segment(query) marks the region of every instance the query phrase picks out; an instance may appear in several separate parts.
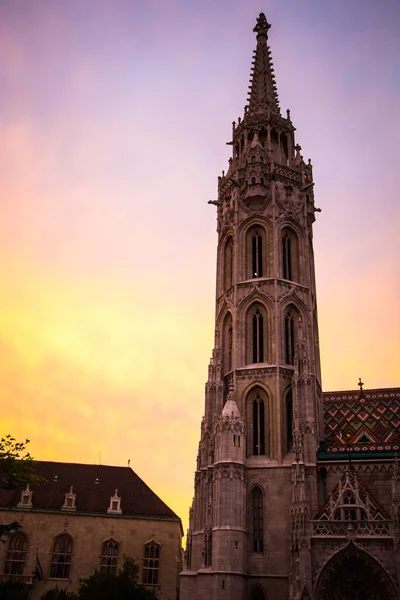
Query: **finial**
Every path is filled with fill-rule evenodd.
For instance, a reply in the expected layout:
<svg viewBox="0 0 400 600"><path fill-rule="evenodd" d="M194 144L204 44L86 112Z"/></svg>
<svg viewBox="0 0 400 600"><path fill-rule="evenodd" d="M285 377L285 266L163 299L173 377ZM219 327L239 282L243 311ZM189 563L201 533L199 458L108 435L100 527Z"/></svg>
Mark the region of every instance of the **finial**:
<svg viewBox="0 0 400 600"><path fill-rule="evenodd" d="M264 13L260 13L259 17L257 18L257 22L255 27L254 27L253 31L257 33L257 39L259 39L259 37L263 36L267 37L268 33L269 28L270 29L271 25L268 23Z"/></svg>
<svg viewBox="0 0 400 600"><path fill-rule="evenodd" d="M361 379L361 376L359 379L358 385L360 388L360 392L359 396L360 398L364 398L363 386L364 384Z"/></svg>

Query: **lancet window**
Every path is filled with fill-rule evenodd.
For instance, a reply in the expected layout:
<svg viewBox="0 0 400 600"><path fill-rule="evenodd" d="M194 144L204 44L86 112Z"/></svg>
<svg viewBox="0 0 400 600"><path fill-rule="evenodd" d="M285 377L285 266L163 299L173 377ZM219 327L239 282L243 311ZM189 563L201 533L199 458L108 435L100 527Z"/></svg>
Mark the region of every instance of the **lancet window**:
<svg viewBox="0 0 400 600"><path fill-rule="evenodd" d="M20 576L24 574L25 563L28 545L28 537L26 533L21 531L18 531L10 536L8 543L8 547L4 569L4 574L11 576Z"/></svg>
<svg viewBox="0 0 400 600"><path fill-rule="evenodd" d="M143 583L146 585L157 585L159 581L159 573L160 551L160 546L154 542L150 542L144 546L144 552L143 575Z"/></svg>
<svg viewBox="0 0 400 600"><path fill-rule="evenodd" d="M228 290L233 284L233 240L230 236L225 246L224 257L224 291Z"/></svg>
<svg viewBox="0 0 400 600"><path fill-rule="evenodd" d="M223 370L224 374L225 374L232 370L233 350L233 338L232 317L230 313L226 317L224 322L223 333Z"/></svg>
<svg viewBox="0 0 400 600"><path fill-rule="evenodd" d="M257 363L264 362L264 321L263 316L259 309L260 308L256 308L253 314L252 319L252 362Z"/></svg>
<svg viewBox="0 0 400 600"><path fill-rule="evenodd" d="M252 264L252 278L259 278L263 276L263 241L261 231L257 229L255 229L252 234L251 241L252 248L251 252Z"/></svg>
<svg viewBox="0 0 400 600"><path fill-rule="evenodd" d="M284 353L285 363L289 365L294 365L295 347L295 325L296 315L293 310L288 310L285 315L284 322Z"/></svg>
<svg viewBox="0 0 400 600"><path fill-rule="evenodd" d="M67 533L65 532L55 537L53 543L53 550L50 574L50 578L67 579L69 578L73 546L73 542L72 537Z"/></svg>
<svg viewBox="0 0 400 600"><path fill-rule="evenodd" d="M297 245L297 240L292 230L288 229L284 229L282 236L282 275L284 279L291 280L295 280L296 278Z"/></svg>
<svg viewBox="0 0 400 600"><path fill-rule="evenodd" d="M103 543L102 547L101 566L101 573L103 573L115 575L117 573L119 550L119 543L113 539L109 539Z"/></svg>
<svg viewBox="0 0 400 600"><path fill-rule="evenodd" d="M292 446L293 440L293 399L292 388L290 388L286 394L286 436L287 452L289 452Z"/></svg>
<svg viewBox="0 0 400 600"><path fill-rule="evenodd" d="M253 552L258 553L262 553L264 550L264 529L263 506L263 493L260 487L256 486L252 492L252 526L253 548Z"/></svg>
<svg viewBox="0 0 400 600"><path fill-rule="evenodd" d="M252 405L252 413L253 441L253 455L265 455L265 405L264 400L261 395L257 392L253 400Z"/></svg>

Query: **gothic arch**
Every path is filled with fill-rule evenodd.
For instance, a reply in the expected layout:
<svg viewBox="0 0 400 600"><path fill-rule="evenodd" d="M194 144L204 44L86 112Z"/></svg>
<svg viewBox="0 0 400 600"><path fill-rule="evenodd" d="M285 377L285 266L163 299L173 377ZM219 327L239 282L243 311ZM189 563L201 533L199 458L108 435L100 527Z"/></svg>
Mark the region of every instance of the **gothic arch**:
<svg viewBox="0 0 400 600"><path fill-rule="evenodd" d="M234 279L234 239L232 234L227 237L227 238L224 244L223 251L223 273L222 277L223 281L223 291L227 291L232 287Z"/></svg>
<svg viewBox="0 0 400 600"><path fill-rule="evenodd" d="M292 289L286 294L281 297L281 308L284 309L290 304L293 304L301 314L303 322L309 325L309 314L310 310L304 302L299 294L298 294L296 289Z"/></svg>
<svg viewBox="0 0 400 600"><path fill-rule="evenodd" d="M293 433L294 423L293 410L294 406L293 401L293 389L291 384L284 390L283 394L284 420L284 426L285 428L283 432L284 446L284 453L286 454L290 452L292 448L293 444Z"/></svg>
<svg viewBox="0 0 400 600"><path fill-rule="evenodd" d="M245 341L239 346L238 365L243 366L249 364L264 362L265 363L270 363L272 350L271 346L271 342L273 303L269 297L255 287L254 287L248 296L242 299L238 308L238 334L240 339ZM253 360L253 331L252 312L255 307L259 307L263 322L264 334L263 360Z"/></svg>
<svg viewBox="0 0 400 600"><path fill-rule="evenodd" d="M267 254L266 251L267 237L265 227L259 224L255 224L246 231L245 251L245 255L246 279L256 279L266 277L266 258Z"/></svg>
<svg viewBox="0 0 400 600"><path fill-rule="evenodd" d="M300 253L300 240L298 235L294 228L290 226L286 226L282 228L279 236L280 242L279 246L280 248L280 272L283 279L299 283L301 282Z"/></svg>
<svg viewBox="0 0 400 600"><path fill-rule="evenodd" d="M271 229L270 223L263 217L256 216L252 216L241 223L237 231L238 247L241 248L242 258L238 263L242 265L239 277L240 280L263 278L268 277L271 271L270 265L267 258L270 257Z"/></svg>
<svg viewBox="0 0 400 600"><path fill-rule="evenodd" d="M224 317L222 329L222 367L223 375L225 375L232 370L233 366L233 322L232 313L228 310Z"/></svg>
<svg viewBox="0 0 400 600"><path fill-rule="evenodd" d="M247 456L264 456L269 454L270 432L270 403L269 396L261 386L257 385L251 387L246 396L246 401L247 439Z"/></svg>
<svg viewBox="0 0 400 600"><path fill-rule="evenodd" d="M251 589L250 600L265 600L265 594L263 588L258 584Z"/></svg>
<svg viewBox="0 0 400 600"><path fill-rule="evenodd" d="M269 327L267 310L263 304L256 301L249 306L245 313L244 323L245 329L245 364L256 364L268 362L269 350L268 344L269 338L268 331Z"/></svg>
<svg viewBox="0 0 400 600"><path fill-rule="evenodd" d="M217 284L218 292L218 296L230 289L225 286L226 279L225 281L225 272L226 263L225 265L226 247L230 240L232 240L233 254L235 250L235 238L233 229L230 226L224 233L221 238L218 245L218 270L217 268L218 278ZM233 271L232 273L232 284L233 282Z"/></svg>
<svg viewBox="0 0 400 600"><path fill-rule="evenodd" d="M281 355L283 364L294 366L294 360L296 348L296 344L298 340L298 330L299 318L301 318L301 314L297 307L294 304L290 303L282 310L282 332Z"/></svg>
<svg viewBox="0 0 400 600"><path fill-rule="evenodd" d="M243 312L247 311L249 306L256 301L264 303L269 310L273 311L274 304L272 298L262 291L261 290L259 285L255 282L252 287L250 292L239 301L238 307L241 312L239 316L239 321L243 316Z"/></svg>
<svg viewBox="0 0 400 600"><path fill-rule="evenodd" d="M316 580L314 596L315 600L362 600L366 598L370 600L395 600L397 596L396 588L390 576L379 562L368 553L351 542L345 548L338 551L325 563Z"/></svg>

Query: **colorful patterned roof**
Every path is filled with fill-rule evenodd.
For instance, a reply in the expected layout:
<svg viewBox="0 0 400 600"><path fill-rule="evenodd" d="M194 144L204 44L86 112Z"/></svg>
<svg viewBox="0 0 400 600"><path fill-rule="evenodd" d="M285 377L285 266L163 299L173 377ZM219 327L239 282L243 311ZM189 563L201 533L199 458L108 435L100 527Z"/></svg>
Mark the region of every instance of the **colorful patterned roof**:
<svg viewBox="0 0 400 600"><path fill-rule="evenodd" d="M385 389L342 391L323 392L323 396L326 439L326 449L327 453L354 452L400 452L400 388L389 388Z"/></svg>

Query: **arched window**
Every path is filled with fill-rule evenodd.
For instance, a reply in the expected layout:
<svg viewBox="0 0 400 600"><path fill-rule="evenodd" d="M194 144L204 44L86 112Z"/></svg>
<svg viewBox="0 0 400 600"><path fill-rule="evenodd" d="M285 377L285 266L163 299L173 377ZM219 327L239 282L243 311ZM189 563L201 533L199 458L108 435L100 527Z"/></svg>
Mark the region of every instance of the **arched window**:
<svg viewBox="0 0 400 600"><path fill-rule="evenodd" d="M247 337L246 354L246 364L259 363L266 362L266 345L267 339L266 332L267 316L263 305L255 304L248 310L246 318Z"/></svg>
<svg viewBox="0 0 400 600"><path fill-rule="evenodd" d="M252 403L253 419L253 455L265 455L265 407L264 400L258 392L254 398Z"/></svg>
<svg viewBox="0 0 400 600"><path fill-rule="evenodd" d="M294 233L291 229L285 228L282 233L282 278L293 281L297 279L297 239Z"/></svg>
<svg viewBox="0 0 400 600"><path fill-rule="evenodd" d="M251 594L251 600L265 600L265 595L261 587L259 586L257 586L253 588Z"/></svg>
<svg viewBox="0 0 400 600"><path fill-rule="evenodd" d="M260 229L256 229L252 232L251 241L251 248L252 270L252 278L259 278L263 276L263 244L262 235Z"/></svg>
<svg viewBox="0 0 400 600"><path fill-rule="evenodd" d="M285 363L289 365L294 365L295 345L295 322L296 316L294 311L290 310L285 314L284 325L284 355Z"/></svg>
<svg viewBox="0 0 400 600"><path fill-rule="evenodd" d="M18 531L10 536L8 543L8 547L4 569L4 574L12 576L20 576L24 574L25 563L28 544L28 536L23 531Z"/></svg>
<svg viewBox="0 0 400 600"><path fill-rule="evenodd" d="M233 339L232 317L229 312L225 319L223 329L223 349L222 347L223 355L223 373L224 375L232 370Z"/></svg>
<svg viewBox="0 0 400 600"><path fill-rule="evenodd" d="M101 566L101 573L116 575L117 571L119 550L119 543L113 539L109 539L103 543L102 547Z"/></svg>
<svg viewBox="0 0 400 600"><path fill-rule="evenodd" d="M160 546L153 542L144 545L144 552L143 575L143 584L148 585L157 585L159 581L159 570L160 550Z"/></svg>
<svg viewBox="0 0 400 600"><path fill-rule="evenodd" d="M212 531L208 531L205 535L205 554L204 559L205 567L210 567L212 564Z"/></svg>
<svg viewBox="0 0 400 600"><path fill-rule="evenodd" d="M225 246L224 259L224 291L228 290L232 286L233 282L233 240L230 236Z"/></svg>
<svg viewBox="0 0 400 600"><path fill-rule="evenodd" d="M292 388L290 388L286 395L286 436L287 452L289 452L292 447L293 441L293 399Z"/></svg>
<svg viewBox="0 0 400 600"><path fill-rule="evenodd" d="M292 280L292 239L290 235L284 234L282 242L282 249L283 271L283 278L288 280Z"/></svg>
<svg viewBox="0 0 400 600"><path fill-rule="evenodd" d="M254 313L252 319L252 332L253 340L252 338L253 346L253 363L257 363L264 362L264 334L263 330L264 328L263 317L259 309L257 308Z"/></svg>
<svg viewBox="0 0 400 600"><path fill-rule="evenodd" d="M64 579L68 579L69 577L72 554L73 544L72 536L65 532L60 534L54 538L52 560L50 574L50 578Z"/></svg>
<svg viewBox="0 0 400 600"><path fill-rule="evenodd" d="M252 526L253 548L253 552L258 553L262 553L264 550L264 533L263 510L263 493L260 487L256 486L252 492Z"/></svg>

